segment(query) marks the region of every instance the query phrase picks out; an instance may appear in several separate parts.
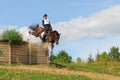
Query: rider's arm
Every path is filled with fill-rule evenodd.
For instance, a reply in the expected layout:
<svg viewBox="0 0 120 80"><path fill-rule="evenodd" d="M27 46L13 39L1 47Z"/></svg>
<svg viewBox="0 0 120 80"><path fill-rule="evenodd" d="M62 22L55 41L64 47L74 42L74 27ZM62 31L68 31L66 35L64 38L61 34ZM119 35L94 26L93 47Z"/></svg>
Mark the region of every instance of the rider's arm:
<svg viewBox="0 0 120 80"><path fill-rule="evenodd" d="M44 28L44 20L42 20L42 25Z"/></svg>
<svg viewBox="0 0 120 80"><path fill-rule="evenodd" d="M51 25L50 20L49 22L50 27Z"/></svg>

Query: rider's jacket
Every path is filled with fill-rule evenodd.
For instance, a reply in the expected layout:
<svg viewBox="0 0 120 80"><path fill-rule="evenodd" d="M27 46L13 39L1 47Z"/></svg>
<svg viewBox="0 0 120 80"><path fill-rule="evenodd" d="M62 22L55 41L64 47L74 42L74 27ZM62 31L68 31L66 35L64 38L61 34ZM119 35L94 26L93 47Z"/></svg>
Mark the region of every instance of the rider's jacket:
<svg viewBox="0 0 120 80"><path fill-rule="evenodd" d="M50 23L49 19L44 19L43 18L42 23L43 26L50 25Z"/></svg>

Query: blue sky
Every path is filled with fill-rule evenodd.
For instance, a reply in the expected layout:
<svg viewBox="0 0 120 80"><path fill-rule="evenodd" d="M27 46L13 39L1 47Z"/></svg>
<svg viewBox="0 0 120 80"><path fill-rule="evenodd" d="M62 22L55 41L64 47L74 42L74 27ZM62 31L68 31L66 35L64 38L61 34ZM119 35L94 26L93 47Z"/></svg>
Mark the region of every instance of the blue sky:
<svg viewBox="0 0 120 80"><path fill-rule="evenodd" d="M72 19L70 18L75 18L79 16L83 16L85 17L91 15L93 13L109 7L115 5L119 4L120 1L118 0L50 0L52 1L48 0L1 0L0 3L0 9L1 11L0 16L1 14L0 20L1 24L10 25L16 25L21 26L28 25L32 23L41 23L41 21L43 14L47 13L48 14L50 19L53 24L62 21L66 21Z"/></svg>
<svg viewBox="0 0 120 80"><path fill-rule="evenodd" d="M18 28L22 28L24 26L29 26L29 25L38 23L41 25L42 16L46 13L48 14L48 18L49 18L52 24L54 29L56 29L60 32L62 33L60 43L60 45L56 46L55 45L54 52L56 54L61 50L65 50L72 56L74 61L77 57L80 57L85 60L86 60L89 54L96 55L98 49L101 52L105 50L109 52L109 48L113 46L120 46L119 29L119 21L120 15L119 17L120 12L119 10L120 0L1 0L0 3L0 29L1 29L5 26L15 26ZM118 12L116 13L113 12Z"/></svg>

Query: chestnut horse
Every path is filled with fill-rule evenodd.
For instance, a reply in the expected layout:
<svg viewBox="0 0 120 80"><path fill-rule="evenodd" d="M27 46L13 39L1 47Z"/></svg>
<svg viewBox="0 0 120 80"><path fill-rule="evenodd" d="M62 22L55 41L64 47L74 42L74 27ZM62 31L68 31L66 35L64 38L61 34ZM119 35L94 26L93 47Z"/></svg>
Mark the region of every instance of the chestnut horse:
<svg viewBox="0 0 120 80"><path fill-rule="evenodd" d="M56 43L57 46L59 43L59 41L61 33L59 33L55 30L50 32L49 33L46 37L46 41L48 45L49 55L49 60L50 62L53 54L54 43ZM43 28L38 25L33 29L29 27L33 32L28 31L30 32L29 33L35 36L40 38L42 40L44 32L44 28Z"/></svg>

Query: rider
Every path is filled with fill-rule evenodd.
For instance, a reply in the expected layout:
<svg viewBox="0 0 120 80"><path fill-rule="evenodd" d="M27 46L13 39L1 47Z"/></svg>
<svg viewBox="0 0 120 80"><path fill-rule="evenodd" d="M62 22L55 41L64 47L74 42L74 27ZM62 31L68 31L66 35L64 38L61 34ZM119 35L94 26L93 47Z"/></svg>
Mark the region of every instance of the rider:
<svg viewBox="0 0 120 80"><path fill-rule="evenodd" d="M50 31L51 33L52 29L49 19L47 18L47 14L44 14L42 22L42 24L45 30L45 34L43 36L43 40L45 43L45 39L46 37L49 33Z"/></svg>

